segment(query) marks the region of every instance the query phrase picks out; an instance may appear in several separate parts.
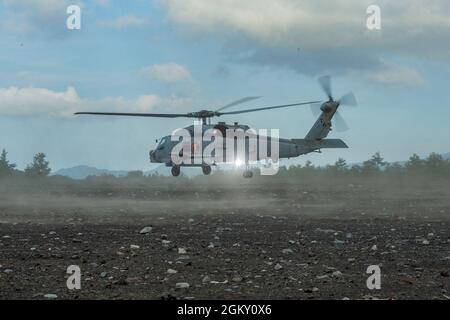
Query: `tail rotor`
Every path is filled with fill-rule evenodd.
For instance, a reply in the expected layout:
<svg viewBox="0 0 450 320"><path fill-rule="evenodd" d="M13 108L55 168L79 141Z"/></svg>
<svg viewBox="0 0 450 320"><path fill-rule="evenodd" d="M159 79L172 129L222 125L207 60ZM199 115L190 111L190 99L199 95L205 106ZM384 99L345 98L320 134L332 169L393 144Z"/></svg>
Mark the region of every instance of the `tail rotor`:
<svg viewBox="0 0 450 320"><path fill-rule="evenodd" d="M329 100L323 103L311 104L311 111L316 118L322 111L328 110L327 104L331 103L335 105L336 110L334 115L333 122L336 128L336 130L340 132L347 131L349 127L344 119L337 110L339 106L357 107L357 101L353 93L350 92L341 97L339 100L335 101L332 94L331 77L329 76L323 76L318 79L319 84L327 96Z"/></svg>

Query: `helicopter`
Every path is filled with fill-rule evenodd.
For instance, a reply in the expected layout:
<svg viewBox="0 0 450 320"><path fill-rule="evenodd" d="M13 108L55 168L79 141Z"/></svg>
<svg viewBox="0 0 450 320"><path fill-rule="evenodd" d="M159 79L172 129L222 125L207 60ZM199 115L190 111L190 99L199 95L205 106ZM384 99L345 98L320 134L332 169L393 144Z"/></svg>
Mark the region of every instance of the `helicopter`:
<svg viewBox="0 0 450 320"><path fill-rule="evenodd" d="M127 113L105 112L76 112L75 115L94 115L117 116L170 118L187 118L196 119L199 123L183 128L190 134L189 138L193 138L195 129L199 127L202 133L212 130L227 139L231 132L251 130L249 126L237 123L229 124L225 122L212 123L211 119L217 117L285 108L289 107L310 105L312 112L318 118L303 139L294 139L278 138L278 158L293 158L313 152L321 152L321 149L334 148L348 148L345 142L340 139L326 139L333 126L332 118L335 122L337 131L345 131L349 128L337 109L341 106L357 107L357 100L351 91L336 101L333 97L331 87L331 76L323 76L317 80L328 98L325 102L319 101L313 101L248 109L224 112L224 110L256 99L261 97L246 97L228 104L216 110L201 110L196 112L182 113ZM245 164L245 169L243 173L244 178L251 178L253 174L249 165L251 148L247 139L244 143L244 155L241 160L236 154L236 137L232 136L233 148L223 147L222 154L235 152L232 158L225 157L218 161L209 161L203 154L197 155L196 149L204 150L212 141L201 141L200 146L190 140L191 151L189 155L199 161L177 163L173 162L173 151L182 139L173 139L173 135L167 135L156 141L158 146L153 150L149 150L150 163L161 163L171 168L172 176L179 176L181 172L181 167L201 167L204 175L209 175L212 171L211 166L231 162L238 164ZM257 146L258 152L261 147L261 140L267 152L265 157L258 154L254 160L259 161L269 159L272 152L272 145L269 141L274 140L272 136L256 134L256 138L260 142ZM180 156L184 155L181 149Z"/></svg>

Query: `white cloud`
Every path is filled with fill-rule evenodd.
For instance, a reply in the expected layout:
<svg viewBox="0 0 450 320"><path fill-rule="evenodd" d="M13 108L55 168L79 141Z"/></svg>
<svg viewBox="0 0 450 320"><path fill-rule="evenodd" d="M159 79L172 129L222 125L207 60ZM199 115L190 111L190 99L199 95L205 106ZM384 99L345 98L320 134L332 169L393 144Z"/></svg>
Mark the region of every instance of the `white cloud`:
<svg viewBox="0 0 450 320"><path fill-rule="evenodd" d="M63 117L71 117L74 112L81 111L118 112L159 112L164 109L164 112L180 110L191 105L191 101L187 98L171 97L162 97L155 95L143 95L139 96L134 99L126 99L122 97L108 97L95 100L81 98L73 87L69 87L64 91L54 91L44 88L38 88L30 87L26 88L11 87L7 88L0 88L0 115L5 116L40 116Z"/></svg>
<svg viewBox="0 0 450 320"><path fill-rule="evenodd" d="M9 88L0 88L0 101L2 101L0 108L0 113L3 115L12 115L16 116L45 114L52 115L66 115L71 112L70 108L80 104L81 100L73 87L69 87L65 92L57 92L42 88L27 88L9 87Z"/></svg>
<svg viewBox="0 0 450 320"><path fill-rule="evenodd" d="M190 72L184 66L174 63L169 63L165 64L157 64L145 67L141 69L139 73L143 76L148 77L163 82L168 83L172 83L182 81L188 81L192 79Z"/></svg>
<svg viewBox="0 0 450 320"><path fill-rule="evenodd" d="M425 81L419 73L415 70L410 68L394 65L386 65L385 69L376 70L367 72L366 77L367 79L378 83L392 86L415 87L419 87L424 85Z"/></svg>
<svg viewBox="0 0 450 320"><path fill-rule="evenodd" d="M136 27L141 26L147 24L147 22L145 19L137 17L134 15L124 15L126 16L121 16L113 20L108 20L100 21L99 20L98 25L105 27L113 28L118 29L123 29L129 27Z"/></svg>
<svg viewBox="0 0 450 320"><path fill-rule="evenodd" d="M291 68L299 72L314 75L325 72L338 73L349 73L358 70L368 70L377 74L371 79L385 83L404 82L411 84L422 82L416 71L399 66L396 70L388 71L383 57L389 56L424 58L436 57L446 63L450 55L450 2L446 0L434 0L428 3L421 0L376 1L381 9L381 31L371 31L366 28L367 6L374 4L373 0L347 0L339 1L317 0L183 0L159 0L167 10L169 17L183 28L197 33L210 34L218 39L224 39L225 47L224 51L232 61Z"/></svg>
<svg viewBox="0 0 450 320"><path fill-rule="evenodd" d="M212 0L160 0L167 8L171 18L178 23L192 27L195 31L208 32L242 33L260 43L275 47L280 46L307 49L324 49L363 46L372 47L388 47L400 50L406 46L417 45L417 40L423 40L427 43L438 36L445 37L450 35L450 6L447 0L435 0L429 5L420 0L377 1L381 8L382 20L382 36L376 37L377 32L368 30L365 26L367 17L366 10L369 5L373 4L373 0L345 0L341 1L307 0L302 1L294 0ZM438 48L423 48L431 51Z"/></svg>
<svg viewBox="0 0 450 320"><path fill-rule="evenodd" d="M29 0L25 1L19 0L4 0L0 3L7 14L1 23L3 27L10 31L28 35L41 35L50 38L60 38L67 34L66 21L67 17L66 10L69 5L74 4L80 5L80 0Z"/></svg>

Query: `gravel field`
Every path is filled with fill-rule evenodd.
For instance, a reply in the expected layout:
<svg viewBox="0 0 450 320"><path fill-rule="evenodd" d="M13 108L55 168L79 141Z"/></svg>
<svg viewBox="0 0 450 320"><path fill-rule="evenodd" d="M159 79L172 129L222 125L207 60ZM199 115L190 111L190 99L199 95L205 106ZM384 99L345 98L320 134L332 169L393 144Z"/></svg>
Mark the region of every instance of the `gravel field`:
<svg viewBox="0 0 450 320"><path fill-rule="evenodd" d="M155 190L113 188L109 191L88 189L81 192L55 192L29 193L25 200L2 195L0 205L0 299L353 299L450 299L450 238L449 201L447 195L432 190L420 191L403 190L401 194L390 195L381 188L349 185L344 188L305 186L297 186L287 189L265 186L253 191L244 185L237 189L217 188L207 193L200 187L183 192L175 189ZM366 272L369 265L379 265L381 270L381 290L369 290L365 282L369 276ZM81 290L68 290L66 269L71 265L79 266L81 271Z"/></svg>

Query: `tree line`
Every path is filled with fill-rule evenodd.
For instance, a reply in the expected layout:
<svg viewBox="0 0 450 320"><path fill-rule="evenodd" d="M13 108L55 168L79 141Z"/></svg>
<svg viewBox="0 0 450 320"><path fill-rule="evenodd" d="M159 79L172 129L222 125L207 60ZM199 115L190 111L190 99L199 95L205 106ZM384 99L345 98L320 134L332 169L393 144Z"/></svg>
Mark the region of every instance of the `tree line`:
<svg viewBox="0 0 450 320"><path fill-rule="evenodd" d="M288 167L280 167L277 177L287 179L298 177L319 177L323 176L330 177L363 177L377 176L396 177L404 175L413 176L427 176L435 178L450 178L450 161L435 153L431 153L427 158L420 158L417 154L413 154L406 162L402 163L395 162L393 163L386 162L378 151L371 158L359 164L348 164L345 159L339 158L334 164L325 166L314 166L312 162L308 161L303 165L295 165ZM12 163L8 158L8 153L3 149L0 156L0 178L5 177L23 176L35 178L38 177L47 177L51 171L49 164L44 153L37 153L23 171L18 170L16 164ZM119 179L127 178L130 179L142 179L147 178L142 171L130 171L127 176ZM215 171L213 175L219 176L228 174L230 173L219 169ZM89 179L95 179L95 177L89 177Z"/></svg>
<svg viewBox="0 0 450 320"><path fill-rule="evenodd" d="M49 175L51 171L51 169L44 153L37 153L34 157L32 163L28 164L23 172L16 169L17 165L9 161L7 156L8 154L4 148L0 155L0 177L8 177L20 175L25 175L29 177L45 177Z"/></svg>
<svg viewBox="0 0 450 320"><path fill-rule="evenodd" d="M449 159L445 159L442 155L435 153L431 153L428 157L420 158L417 154L413 154L406 162L397 162L389 163L381 156L380 152L376 152L371 158L359 164L348 164L345 159L339 158L334 164L325 166L314 166L310 160L303 165L292 166L288 168L282 167L279 173L281 175L292 176L297 174L305 176L310 175L324 175L338 177L368 177L383 176L387 177L412 176L420 176L450 178L450 163Z"/></svg>

